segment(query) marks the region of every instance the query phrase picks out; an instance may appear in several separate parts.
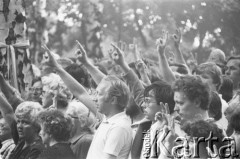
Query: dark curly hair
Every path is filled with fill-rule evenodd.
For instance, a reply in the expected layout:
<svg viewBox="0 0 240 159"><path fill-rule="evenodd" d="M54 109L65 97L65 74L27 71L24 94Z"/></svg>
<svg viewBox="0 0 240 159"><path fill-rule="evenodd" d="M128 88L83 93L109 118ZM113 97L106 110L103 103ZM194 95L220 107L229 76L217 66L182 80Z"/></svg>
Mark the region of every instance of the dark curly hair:
<svg viewBox="0 0 240 159"><path fill-rule="evenodd" d="M203 110L208 110L210 101L210 89L208 85L203 83L199 76L195 76L187 75L186 76L182 76L178 79L175 82L172 87L174 92L181 92L185 93L185 94L190 101L200 100L200 108Z"/></svg>
<svg viewBox="0 0 240 159"><path fill-rule="evenodd" d="M70 118L65 116L63 113L58 110L48 109L47 109L43 111L38 115L38 120L41 126L42 124L43 126L43 131L50 135L52 135L53 139L54 139L59 142L66 141L68 141L69 140L72 127L72 123Z"/></svg>
<svg viewBox="0 0 240 159"><path fill-rule="evenodd" d="M222 141L224 137L223 130L219 128L218 127L218 126L211 121L200 120L196 120L191 122L187 122L182 126L182 130L189 136L192 137L199 137L197 138L204 137L202 138L207 139L209 136L211 132L213 137L217 137L218 141L219 142L215 142L218 149L225 144ZM213 149L212 147L210 148ZM212 146L214 145L210 145Z"/></svg>

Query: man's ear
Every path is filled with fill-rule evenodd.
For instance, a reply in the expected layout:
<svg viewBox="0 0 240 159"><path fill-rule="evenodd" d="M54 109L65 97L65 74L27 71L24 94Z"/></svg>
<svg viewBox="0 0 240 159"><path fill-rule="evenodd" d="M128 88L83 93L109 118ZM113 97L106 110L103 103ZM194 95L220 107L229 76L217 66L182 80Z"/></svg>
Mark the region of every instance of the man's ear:
<svg viewBox="0 0 240 159"><path fill-rule="evenodd" d="M115 96L111 97L110 101L112 105L114 105L118 104L117 98L118 97Z"/></svg>
<svg viewBox="0 0 240 159"><path fill-rule="evenodd" d="M201 102L199 99L195 99L194 101L194 105L198 108L200 108Z"/></svg>

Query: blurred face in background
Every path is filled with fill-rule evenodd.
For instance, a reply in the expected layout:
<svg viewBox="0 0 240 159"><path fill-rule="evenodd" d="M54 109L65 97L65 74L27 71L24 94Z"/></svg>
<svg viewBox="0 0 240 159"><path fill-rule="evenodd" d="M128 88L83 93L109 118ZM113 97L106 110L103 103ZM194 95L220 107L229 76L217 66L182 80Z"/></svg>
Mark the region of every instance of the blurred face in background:
<svg viewBox="0 0 240 159"><path fill-rule="evenodd" d="M34 83L32 87L29 88L30 97L31 101L37 102L41 102L41 98L43 87L42 82L40 81L38 81Z"/></svg>
<svg viewBox="0 0 240 159"><path fill-rule="evenodd" d="M4 118L0 119L0 140L3 141L4 141L11 138L11 128L9 126L6 122Z"/></svg>
<svg viewBox="0 0 240 159"><path fill-rule="evenodd" d="M53 98L54 96L53 92L52 92L48 90L43 90L42 97L42 104L43 108L47 108L53 104Z"/></svg>
<svg viewBox="0 0 240 159"><path fill-rule="evenodd" d="M228 60L227 67L226 75L230 77L233 81L234 88L237 89L238 87L238 86L240 79L240 60L238 59L233 59L229 61Z"/></svg>

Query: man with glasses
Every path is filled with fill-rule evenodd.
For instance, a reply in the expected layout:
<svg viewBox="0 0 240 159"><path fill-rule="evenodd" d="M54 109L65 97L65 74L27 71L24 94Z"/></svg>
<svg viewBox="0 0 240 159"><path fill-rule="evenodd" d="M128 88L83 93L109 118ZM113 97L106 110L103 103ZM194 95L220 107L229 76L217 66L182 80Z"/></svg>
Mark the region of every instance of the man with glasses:
<svg viewBox="0 0 240 159"><path fill-rule="evenodd" d="M37 102L41 104L42 103L42 99L41 99L43 87L42 81L40 77L33 79L32 83L32 87L29 88L30 93L29 96L29 100L32 101Z"/></svg>

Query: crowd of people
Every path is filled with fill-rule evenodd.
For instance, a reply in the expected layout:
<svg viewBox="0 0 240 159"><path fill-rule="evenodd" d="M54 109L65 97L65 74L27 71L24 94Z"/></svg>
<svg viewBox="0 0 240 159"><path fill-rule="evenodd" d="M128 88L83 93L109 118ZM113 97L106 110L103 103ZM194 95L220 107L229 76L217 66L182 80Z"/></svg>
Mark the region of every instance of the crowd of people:
<svg viewBox="0 0 240 159"><path fill-rule="evenodd" d="M0 75L0 86L1 90L0 101L1 118L0 123L0 138L2 146L0 150L0 157L6 159L142 159L151 158L161 159L186 158L217 159L226 158L235 159L240 157L240 93L239 89L240 73L240 56L233 56L226 58L224 52L219 49L214 49L206 62L193 65L186 62L180 49L181 33L178 29L176 34L170 36L165 30L162 35L157 41L158 64L152 64L146 59L141 58L136 44L131 45L136 62L128 63L125 58L123 45L111 44L112 48L109 52L110 57L109 61L119 68L107 68L100 64L93 64L81 44L77 41L76 59L58 59L44 44L42 48L47 55L41 66L41 71L33 81L27 95L23 98L19 92L14 88ZM169 60L166 55L166 49L171 37L174 42L174 59Z"/></svg>

